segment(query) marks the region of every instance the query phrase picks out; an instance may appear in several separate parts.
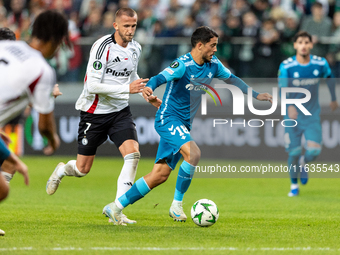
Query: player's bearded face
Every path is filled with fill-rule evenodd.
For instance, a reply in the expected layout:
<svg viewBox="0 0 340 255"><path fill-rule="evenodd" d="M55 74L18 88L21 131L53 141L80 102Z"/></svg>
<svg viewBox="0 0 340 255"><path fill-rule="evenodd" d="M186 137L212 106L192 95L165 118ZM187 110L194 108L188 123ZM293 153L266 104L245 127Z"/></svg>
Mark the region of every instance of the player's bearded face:
<svg viewBox="0 0 340 255"><path fill-rule="evenodd" d="M297 52L297 54L302 56L304 57L309 55L310 54L310 50L313 48L313 44L309 39L308 37L299 37L295 43L294 42L294 47Z"/></svg>
<svg viewBox="0 0 340 255"><path fill-rule="evenodd" d="M202 58L205 63L207 63L211 61L213 56L217 50L217 48L218 38L216 37L212 38L211 39L208 43L207 43L203 45L202 50Z"/></svg>
<svg viewBox="0 0 340 255"><path fill-rule="evenodd" d="M120 37L122 38L123 42L131 42L135 33L136 28L137 24L137 16L131 17L130 17L126 15L123 15L117 20L116 27L117 25L116 29Z"/></svg>

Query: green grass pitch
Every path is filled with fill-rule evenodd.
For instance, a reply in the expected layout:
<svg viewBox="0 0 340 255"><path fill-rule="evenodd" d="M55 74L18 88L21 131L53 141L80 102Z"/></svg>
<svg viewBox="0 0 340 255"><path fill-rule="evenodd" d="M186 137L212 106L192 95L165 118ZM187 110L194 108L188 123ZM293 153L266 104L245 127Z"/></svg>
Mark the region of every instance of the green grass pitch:
<svg viewBox="0 0 340 255"><path fill-rule="evenodd" d="M340 252L340 212L339 196L340 192L340 179L311 179L309 183L301 189L300 197L288 198L289 179L204 179L194 178L191 186L184 198L184 209L189 219L184 223L175 222L167 215L174 193L177 171L171 175L167 182L150 192L146 197L125 209L125 214L132 219L137 220L137 224L125 227L112 225L101 213L104 206L115 199L116 181L123 163L122 158L96 158L90 174L84 178L65 177L56 193L50 197L45 191L46 181L59 161L66 162L72 158L60 157L24 157L23 160L29 167L31 182L29 187L24 186L22 176L17 174L12 181L10 195L0 206L0 228L6 231L6 235L0 238L0 254L335 254ZM208 228L201 228L195 225L190 218L190 208L195 201L202 198L212 199L219 206L220 216L216 224ZM136 179L151 171L153 159L141 158ZM235 166L245 162L232 161ZM247 162L247 164L258 164L258 162Z"/></svg>

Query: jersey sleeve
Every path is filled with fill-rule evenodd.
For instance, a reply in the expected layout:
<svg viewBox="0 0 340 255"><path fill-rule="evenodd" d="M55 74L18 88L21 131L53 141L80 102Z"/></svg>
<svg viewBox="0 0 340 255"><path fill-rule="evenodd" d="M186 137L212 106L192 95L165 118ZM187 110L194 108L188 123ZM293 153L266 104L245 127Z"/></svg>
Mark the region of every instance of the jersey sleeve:
<svg viewBox="0 0 340 255"><path fill-rule="evenodd" d="M326 59L323 59L325 63L323 66L323 70L322 68L323 74L323 78L327 78L331 76L332 74L331 68L330 67Z"/></svg>
<svg viewBox="0 0 340 255"><path fill-rule="evenodd" d="M226 79L230 78L231 74L230 70L227 68L216 58L218 66L217 73L215 74L215 78Z"/></svg>
<svg viewBox="0 0 340 255"><path fill-rule="evenodd" d="M32 82L28 89L29 100L35 110L39 113L44 114L48 114L54 110L54 99L52 93L53 88L56 82L55 72L47 63L41 74L36 80Z"/></svg>
<svg viewBox="0 0 340 255"><path fill-rule="evenodd" d="M164 76L167 82L169 81L176 80L177 80L183 77L183 76L185 72L186 68L185 64L180 60L178 59L176 60L170 64L170 66L164 69L160 74Z"/></svg>
<svg viewBox="0 0 340 255"><path fill-rule="evenodd" d="M110 47L108 43L105 43L107 39L102 41L98 41L92 46L87 67L87 73L86 71L87 79L87 88L90 93L97 94L108 94L112 95L125 93L129 93L129 86L118 84L114 84L115 86L110 85L102 83L102 81L107 64L108 59L107 58Z"/></svg>
<svg viewBox="0 0 340 255"><path fill-rule="evenodd" d="M335 90L336 82L331 70L328 63L326 59L324 59L325 63L325 65L323 67L323 78L328 78L326 79L327 85L328 86L331 96L331 101L336 101L336 94Z"/></svg>
<svg viewBox="0 0 340 255"><path fill-rule="evenodd" d="M278 85L280 88L284 87L288 87L288 73L286 68L285 68L283 63L281 63L278 71Z"/></svg>

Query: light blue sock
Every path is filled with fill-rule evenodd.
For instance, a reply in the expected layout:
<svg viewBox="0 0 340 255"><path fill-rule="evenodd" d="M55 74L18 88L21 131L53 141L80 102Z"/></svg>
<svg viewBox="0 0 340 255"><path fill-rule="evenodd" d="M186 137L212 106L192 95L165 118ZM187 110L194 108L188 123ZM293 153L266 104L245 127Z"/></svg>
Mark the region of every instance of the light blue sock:
<svg viewBox="0 0 340 255"><path fill-rule="evenodd" d="M146 195L151 190L145 181L143 177L139 179L138 179L130 189L124 194L120 197L119 196L118 200L124 208L130 204L132 204Z"/></svg>
<svg viewBox="0 0 340 255"><path fill-rule="evenodd" d="M301 147L299 147L294 149L289 152L288 163L288 169L290 169L290 175L291 183L293 184L297 184L298 182L298 178L300 170L298 167L298 162L301 152Z"/></svg>
<svg viewBox="0 0 340 255"><path fill-rule="evenodd" d="M184 194L188 189L190 185L195 169L195 166L192 165L185 161L183 161L181 165L179 170L177 179L175 192L174 196L174 200L178 201L182 201L183 199Z"/></svg>

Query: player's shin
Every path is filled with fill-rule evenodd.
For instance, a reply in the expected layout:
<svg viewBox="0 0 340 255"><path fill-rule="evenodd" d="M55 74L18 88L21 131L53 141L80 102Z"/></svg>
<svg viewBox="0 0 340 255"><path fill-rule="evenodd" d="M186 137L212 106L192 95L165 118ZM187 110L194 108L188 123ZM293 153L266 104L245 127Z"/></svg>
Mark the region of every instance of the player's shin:
<svg viewBox="0 0 340 255"><path fill-rule="evenodd" d="M129 154L124 157L124 164L121 171L120 175L117 181L117 187L116 200L128 191L132 186L134 182L137 170L138 164L140 158L140 154L139 152L135 152L130 154Z"/></svg>
<svg viewBox="0 0 340 255"><path fill-rule="evenodd" d="M127 192L117 199L115 200L115 204L121 209L122 209L131 204L132 204L143 197L148 193L149 193L151 189L150 189L148 185L145 181L143 177L139 179L135 182L135 183Z"/></svg>
<svg viewBox="0 0 340 255"><path fill-rule="evenodd" d="M301 150L302 149L298 149L294 150L293 149L290 153L289 151L288 164L288 168L290 169L290 173L291 183L293 184L297 184L298 174L299 176L299 170L298 161L300 156Z"/></svg>
<svg viewBox="0 0 340 255"><path fill-rule="evenodd" d="M188 189L191 183L195 170L195 166L192 165L184 160L181 165L178 174L177 179L175 192L174 197L174 201L176 201L181 202L185 193Z"/></svg>

